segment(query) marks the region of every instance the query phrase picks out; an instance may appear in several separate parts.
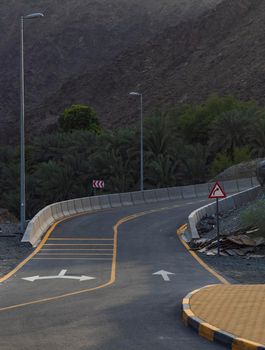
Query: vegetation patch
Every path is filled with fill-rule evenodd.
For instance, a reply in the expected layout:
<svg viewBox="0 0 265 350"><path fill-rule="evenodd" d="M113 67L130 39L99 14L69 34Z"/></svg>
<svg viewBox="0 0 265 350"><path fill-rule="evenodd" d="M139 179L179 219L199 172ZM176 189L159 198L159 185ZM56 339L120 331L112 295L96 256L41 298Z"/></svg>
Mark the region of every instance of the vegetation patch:
<svg viewBox="0 0 265 350"><path fill-rule="evenodd" d="M265 155L265 109L252 102L242 102L231 96L224 97L212 96L203 104L183 106L163 112L157 112L144 118L144 189L203 183L215 176L230 165ZM96 179L105 180L105 190L97 193L114 193L139 190L140 184L140 125L110 131L103 129L93 108L83 105L73 105L63 111L58 123L54 130L27 142L26 149L26 200L27 218L30 218L43 207L54 202L92 195L92 180ZM0 147L0 207L7 208L15 215L19 216L19 169L20 149L12 147Z"/></svg>

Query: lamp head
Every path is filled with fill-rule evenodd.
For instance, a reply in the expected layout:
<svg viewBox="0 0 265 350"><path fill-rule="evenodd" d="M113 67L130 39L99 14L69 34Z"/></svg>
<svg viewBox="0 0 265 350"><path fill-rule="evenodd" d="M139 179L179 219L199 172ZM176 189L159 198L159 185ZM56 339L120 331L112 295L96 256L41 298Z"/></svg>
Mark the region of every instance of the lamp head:
<svg viewBox="0 0 265 350"><path fill-rule="evenodd" d="M141 93L135 92L130 92L129 95L136 96L141 96Z"/></svg>
<svg viewBox="0 0 265 350"><path fill-rule="evenodd" d="M25 16L21 16L25 19L32 19L44 17L44 14L42 13L33 13Z"/></svg>

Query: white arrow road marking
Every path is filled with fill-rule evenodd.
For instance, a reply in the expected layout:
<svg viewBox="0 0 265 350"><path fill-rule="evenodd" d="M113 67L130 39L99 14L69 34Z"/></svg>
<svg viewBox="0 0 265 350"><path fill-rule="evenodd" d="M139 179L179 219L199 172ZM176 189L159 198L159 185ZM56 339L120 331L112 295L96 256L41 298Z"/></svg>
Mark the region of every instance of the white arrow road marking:
<svg viewBox="0 0 265 350"><path fill-rule="evenodd" d="M165 282L166 281L170 281L170 277L169 279L168 275L173 275L175 274L164 270L159 270L161 271L158 271L152 274L155 275L161 275Z"/></svg>
<svg viewBox="0 0 265 350"><path fill-rule="evenodd" d="M61 270L59 274L55 276L44 276L40 277L39 275L35 276L27 277L21 279L28 281L33 282L37 280L54 279L75 279L80 281L85 281L95 279L95 277L85 276L86 275L78 276L69 276L65 275L67 271L68 270Z"/></svg>

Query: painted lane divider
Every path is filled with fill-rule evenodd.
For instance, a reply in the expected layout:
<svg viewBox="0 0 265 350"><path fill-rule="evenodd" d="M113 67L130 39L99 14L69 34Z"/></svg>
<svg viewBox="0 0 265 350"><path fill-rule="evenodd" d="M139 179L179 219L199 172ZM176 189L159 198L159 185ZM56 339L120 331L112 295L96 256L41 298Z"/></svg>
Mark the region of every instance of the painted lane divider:
<svg viewBox="0 0 265 350"><path fill-rule="evenodd" d="M169 275L174 275L174 273L163 270L159 270L161 271L158 271L152 274L153 275L161 275L161 277L162 277L164 281L170 281Z"/></svg>
<svg viewBox="0 0 265 350"><path fill-rule="evenodd" d="M33 282L37 280L57 279L75 279L80 281L85 281L95 279L95 277L85 276L86 275L78 276L70 276L65 275L67 271L68 270L61 270L61 271L58 275L52 276L46 276L40 277L39 275L35 276L27 277L21 279L28 281Z"/></svg>

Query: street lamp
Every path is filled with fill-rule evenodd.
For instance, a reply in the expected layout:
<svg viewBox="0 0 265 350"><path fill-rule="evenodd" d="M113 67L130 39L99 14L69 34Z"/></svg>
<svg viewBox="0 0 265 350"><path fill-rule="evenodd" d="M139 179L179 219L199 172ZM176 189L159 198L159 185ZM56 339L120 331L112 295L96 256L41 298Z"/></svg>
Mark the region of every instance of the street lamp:
<svg viewBox="0 0 265 350"><path fill-rule="evenodd" d="M21 72L20 70L21 78L20 84L21 99L21 103L20 126L20 229L23 234L25 230L25 147L24 114L24 96L25 92L24 73L24 20L31 19L36 19L45 16L41 13L33 13L25 16L21 16Z"/></svg>
<svg viewBox="0 0 265 350"><path fill-rule="evenodd" d="M140 98L140 119L141 123L140 140L140 157L141 159L140 164L141 162L140 169L140 190L143 191L144 189L144 176L143 171L144 173L143 166L143 97L142 93L136 92L130 92L129 95L134 96L139 96Z"/></svg>

